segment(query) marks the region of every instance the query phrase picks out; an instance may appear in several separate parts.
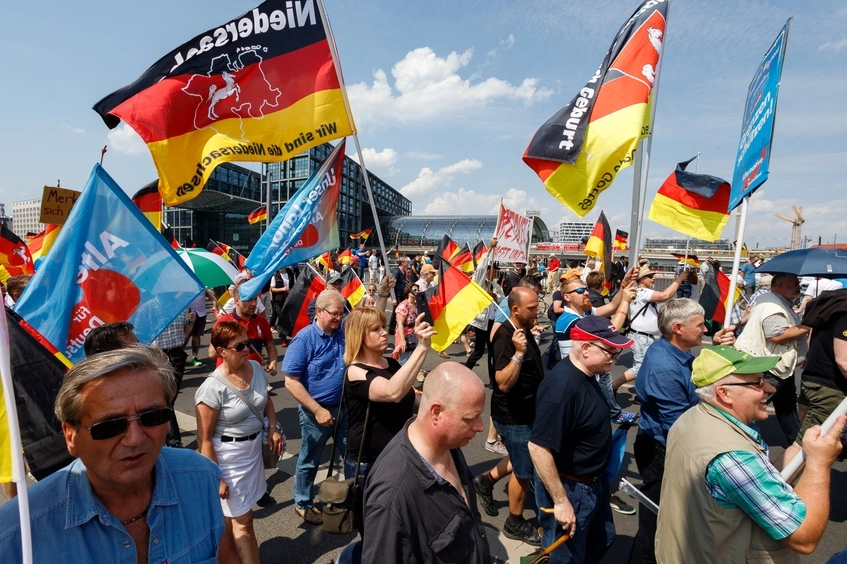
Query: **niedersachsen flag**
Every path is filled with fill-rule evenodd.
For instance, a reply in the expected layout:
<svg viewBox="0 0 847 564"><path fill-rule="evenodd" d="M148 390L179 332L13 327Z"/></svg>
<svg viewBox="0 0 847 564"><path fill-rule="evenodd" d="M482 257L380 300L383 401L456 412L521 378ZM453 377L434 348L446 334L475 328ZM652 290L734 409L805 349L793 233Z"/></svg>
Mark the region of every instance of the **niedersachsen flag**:
<svg viewBox="0 0 847 564"><path fill-rule="evenodd" d="M157 180L147 185L138 191L132 198L133 202L150 222L158 229L162 226L162 197L158 189L159 181Z"/></svg>
<svg viewBox="0 0 847 564"><path fill-rule="evenodd" d="M686 235L710 241L717 241L729 218L730 185L723 179L710 175L690 173L684 169L694 158L678 164L676 169L661 186L651 205L648 217L653 221Z"/></svg>
<svg viewBox="0 0 847 564"><path fill-rule="evenodd" d="M626 251L629 250L628 241L628 232L623 231L618 229L616 230L615 239L612 247L616 250Z"/></svg>
<svg viewBox="0 0 847 564"><path fill-rule="evenodd" d="M148 146L159 173L160 188L166 205L176 205L197 196L218 164L231 161L269 162L286 160L324 142L355 133L355 127L346 113L339 76L332 57L318 0L268 0L252 10L214 29L201 33L158 60L135 82L105 97L93 107L109 128L115 128L123 120L138 133Z"/></svg>
<svg viewBox="0 0 847 564"><path fill-rule="evenodd" d="M249 224L254 224L258 223L267 219L267 210L266 206L261 206L253 211L249 214L247 219Z"/></svg>
<svg viewBox="0 0 847 564"><path fill-rule="evenodd" d="M605 295L611 291L612 283L612 266L611 262L612 248L610 229L608 222L602 210L594 227L584 250L585 254L600 262L599 272L603 273L605 278L604 286L602 294Z"/></svg>
<svg viewBox="0 0 847 564"><path fill-rule="evenodd" d="M645 0L620 29L597 72L569 103L540 127L533 137L523 156L524 162L537 173L550 193L582 218L593 209L600 193L610 186L620 170L632 164L635 148L640 138L648 135L650 130L650 97L660 59L665 31L668 3L663 0Z"/></svg>
<svg viewBox="0 0 847 564"><path fill-rule="evenodd" d="M6 227L5 223L0 222L0 264L6 268L10 275L32 274L35 272L33 260L29 250L25 243L10 230Z"/></svg>

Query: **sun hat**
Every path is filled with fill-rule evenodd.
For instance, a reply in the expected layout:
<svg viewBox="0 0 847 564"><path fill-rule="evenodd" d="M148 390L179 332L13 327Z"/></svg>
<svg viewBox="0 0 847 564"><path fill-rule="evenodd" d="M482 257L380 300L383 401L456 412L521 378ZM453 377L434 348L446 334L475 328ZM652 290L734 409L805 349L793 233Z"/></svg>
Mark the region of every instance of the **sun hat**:
<svg viewBox="0 0 847 564"><path fill-rule="evenodd" d="M657 274L659 272L649 269L651 268L644 268L642 267L639 271L638 275L637 276L637 280L639 280L644 277Z"/></svg>
<svg viewBox="0 0 847 564"><path fill-rule="evenodd" d="M571 338L575 340L584 340L588 341L599 340L612 347L621 349L631 347L635 341L618 333L613 325L605 317L594 315L587 315L576 322L570 333Z"/></svg>
<svg viewBox="0 0 847 564"><path fill-rule="evenodd" d="M428 263L423 265L420 271L421 275L432 272L436 272L436 269L430 264Z"/></svg>
<svg viewBox="0 0 847 564"><path fill-rule="evenodd" d="M757 357L730 346L714 346L703 348L699 356L693 361L692 370L692 381L696 387L700 388L710 385L731 374L756 374L771 370L781 360L781 356L773 356Z"/></svg>

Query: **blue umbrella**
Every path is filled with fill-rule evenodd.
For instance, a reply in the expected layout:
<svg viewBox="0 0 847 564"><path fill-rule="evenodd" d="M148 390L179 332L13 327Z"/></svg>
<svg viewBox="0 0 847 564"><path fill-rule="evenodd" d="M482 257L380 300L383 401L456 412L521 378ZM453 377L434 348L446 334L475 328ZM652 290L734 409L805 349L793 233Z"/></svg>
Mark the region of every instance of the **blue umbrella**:
<svg viewBox="0 0 847 564"><path fill-rule="evenodd" d="M801 276L828 278L841 278L847 276L847 251L815 247L785 252L772 258L756 269L756 273L789 273Z"/></svg>

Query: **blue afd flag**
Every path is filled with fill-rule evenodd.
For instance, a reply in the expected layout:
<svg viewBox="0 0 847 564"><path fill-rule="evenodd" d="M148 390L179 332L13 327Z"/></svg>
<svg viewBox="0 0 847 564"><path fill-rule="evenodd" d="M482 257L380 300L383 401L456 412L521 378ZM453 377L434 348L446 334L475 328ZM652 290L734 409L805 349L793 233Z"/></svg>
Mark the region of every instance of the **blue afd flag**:
<svg viewBox="0 0 847 564"><path fill-rule="evenodd" d="M15 306L15 311L74 363L84 359L83 344L88 333L95 327L112 322L127 321L133 324L139 341L149 343L203 291L203 286L162 236L100 165L95 165L84 190L75 204L54 245Z"/></svg>
<svg viewBox="0 0 847 564"><path fill-rule="evenodd" d="M266 282L281 268L315 257L339 246L336 210L340 187L346 140L342 140L334 149L321 166L283 207L257 242L244 265L254 276L239 286L239 293L242 299L249 299L257 295Z"/></svg>
<svg viewBox="0 0 847 564"><path fill-rule="evenodd" d="M737 207L745 196L751 195L755 189L767 180L778 93L791 18L790 17L763 59L749 87L744 113L740 140L734 169L729 206L729 212Z"/></svg>

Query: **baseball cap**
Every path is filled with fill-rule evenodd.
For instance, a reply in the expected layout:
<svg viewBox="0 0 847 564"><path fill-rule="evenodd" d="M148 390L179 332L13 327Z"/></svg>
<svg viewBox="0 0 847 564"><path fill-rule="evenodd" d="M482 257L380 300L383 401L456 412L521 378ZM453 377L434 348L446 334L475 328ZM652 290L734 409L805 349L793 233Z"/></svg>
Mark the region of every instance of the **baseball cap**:
<svg viewBox="0 0 847 564"><path fill-rule="evenodd" d="M699 356L693 361L692 370L692 381L696 387L700 388L710 385L731 374L755 374L768 371L775 367L780 360L781 356L773 356L757 357L730 346L712 346L703 348Z"/></svg>
<svg viewBox="0 0 847 564"><path fill-rule="evenodd" d="M593 315L587 315L576 322L570 333L572 339L577 340L599 340L612 347L621 349L631 347L634 341L618 333L613 325L604 317Z"/></svg>
<svg viewBox="0 0 847 564"><path fill-rule="evenodd" d="M338 275L333 275L332 277L331 275L327 282L329 284L334 284L334 283L343 281L342 277Z"/></svg>

